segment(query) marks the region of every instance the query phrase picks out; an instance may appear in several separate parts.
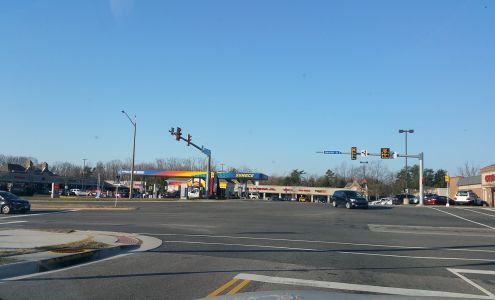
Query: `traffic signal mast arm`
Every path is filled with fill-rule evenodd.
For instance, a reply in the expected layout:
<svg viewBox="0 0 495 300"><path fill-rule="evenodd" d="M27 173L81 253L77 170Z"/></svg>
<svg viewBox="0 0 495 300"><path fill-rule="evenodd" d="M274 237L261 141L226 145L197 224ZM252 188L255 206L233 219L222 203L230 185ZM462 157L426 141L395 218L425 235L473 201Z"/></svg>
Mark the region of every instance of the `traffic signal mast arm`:
<svg viewBox="0 0 495 300"><path fill-rule="evenodd" d="M333 151L318 151L315 153L322 154L337 154L350 155L353 153L351 152ZM417 155L406 155L397 153L397 157L402 157L415 158L419 159L421 154ZM374 156L381 157L381 153L369 153L368 151L367 156ZM331 153L324 153L326 152L333 152ZM359 155L359 150L358 152L358 157Z"/></svg>
<svg viewBox="0 0 495 300"><path fill-rule="evenodd" d="M188 147L190 145L201 151L203 153L207 155L209 154L205 153L205 150L209 150L203 147L200 147L191 141L192 136L188 134L188 139L182 137L181 130L178 126L177 131L174 130L176 129L172 127L169 131L173 137L174 134L179 142L179 140L181 140L186 141L184 142L188 143ZM176 135L179 134L178 136Z"/></svg>

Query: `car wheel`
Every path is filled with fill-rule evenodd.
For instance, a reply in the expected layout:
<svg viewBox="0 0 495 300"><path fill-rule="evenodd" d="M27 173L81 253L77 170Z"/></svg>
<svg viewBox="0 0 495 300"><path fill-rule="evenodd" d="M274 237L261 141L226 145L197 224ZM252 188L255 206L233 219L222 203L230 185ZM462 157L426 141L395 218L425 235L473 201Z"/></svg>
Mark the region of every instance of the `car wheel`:
<svg viewBox="0 0 495 300"><path fill-rule="evenodd" d="M10 206L6 205L4 205L3 207L2 205L1 212L4 214L9 214L11 211Z"/></svg>
<svg viewBox="0 0 495 300"><path fill-rule="evenodd" d="M333 201L332 203L333 207L337 207L337 205L336 201Z"/></svg>
<svg viewBox="0 0 495 300"><path fill-rule="evenodd" d="M348 202L347 201L345 206L347 209L351 209L351 204Z"/></svg>

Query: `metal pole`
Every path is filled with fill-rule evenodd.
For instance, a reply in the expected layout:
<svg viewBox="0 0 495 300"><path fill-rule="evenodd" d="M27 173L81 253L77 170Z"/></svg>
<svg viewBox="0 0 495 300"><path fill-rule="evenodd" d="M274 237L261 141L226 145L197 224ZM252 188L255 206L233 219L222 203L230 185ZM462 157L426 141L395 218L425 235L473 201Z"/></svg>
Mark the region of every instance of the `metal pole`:
<svg viewBox="0 0 495 300"><path fill-rule="evenodd" d="M408 187L408 160L407 156L408 154L407 139L408 131L405 131L405 155L406 153L405 162L405 166L406 178L405 187L405 191L404 191L406 195L409 194Z"/></svg>
<svg viewBox="0 0 495 300"><path fill-rule="evenodd" d="M210 189L211 171L211 155L208 155L208 158L207 171L205 183L206 189L206 198L209 198L210 194Z"/></svg>
<svg viewBox="0 0 495 300"><path fill-rule="evenodd" d="M424 155L422 151L419 155L419 189L420 187L419 196L419 205L423 205L424 195L423 181L424 165Z"/></svg>
<svg viewBox="0 0 495 300"><path fill-rule="evenodd" d="M133 190L134 176L135 158L135 152L136 134L137 125L136 121L136 117L134 115L134 120L133 127L134 125L133 144L133 154L132 158L131 175L131 182L129 194L129 199L132 199L133 197Z"/></svg>
<svg viewBox="0 0 495 300"><path fill-rule="evenodd" d="M85 163L87 159L82 159L83 161L82 179L82 189L84 192L85 188L84 176L85 174Z"/></svg>

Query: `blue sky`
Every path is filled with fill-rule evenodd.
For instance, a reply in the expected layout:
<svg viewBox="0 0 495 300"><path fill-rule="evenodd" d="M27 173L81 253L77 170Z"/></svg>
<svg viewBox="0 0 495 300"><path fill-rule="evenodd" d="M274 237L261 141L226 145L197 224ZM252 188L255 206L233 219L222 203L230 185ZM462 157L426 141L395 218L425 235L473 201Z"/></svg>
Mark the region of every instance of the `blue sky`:
<svg viewBox="0 0 495 300"><path fill-rule="evenodd" d="M314 151L331 149L347 151L353 146L376 153L380 147L390 147L400 153L404 151L404 137L396 132L400 128L414 128L416 132L409 137L409 153L425 152L425 167L446 169L453 173L466 161L482 166L494 163L495 65L495 4L490 1L226 1L62 1L0 1L0 112L2 124L2 154L34 156L43 161L68 161L80 164L85 157L93 164L99 160L126 159L131 155L132 127L120 110L137 115L138 129L136 158L139 163L165 157L202 157L199 152L175 141L167 132L171 126L179 126L198 143L212 149L214 160L230 166L247 166L268 174L284 174L296 168L312 173L321 173L344 162L358 166L347 156L318 156ZM404 160L399 159L385 163L392 171L403 167Z"/></svg>

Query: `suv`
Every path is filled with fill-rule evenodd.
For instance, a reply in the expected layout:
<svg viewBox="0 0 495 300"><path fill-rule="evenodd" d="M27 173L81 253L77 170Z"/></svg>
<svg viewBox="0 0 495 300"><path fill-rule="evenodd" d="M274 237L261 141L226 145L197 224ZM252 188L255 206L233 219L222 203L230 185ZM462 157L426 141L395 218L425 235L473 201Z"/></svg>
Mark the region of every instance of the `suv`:
<svg viewBox="0 0 495 300"><path fill-rule="evenodd" d="M479 205L483 202L482 201L474 192L470 191L458 191L454 199L456 204L466 204Z"/></svg>
<svg viewBox="0 0 495 300"><path fill-rule="evenodd" d="M349 209L357 207L368 208L368 202L364 197L363 195L355 191L351 190L337 190L339 191L335 191L331 198L332 204L335 208L339 205L345 205L345 207Z"/></svg>

